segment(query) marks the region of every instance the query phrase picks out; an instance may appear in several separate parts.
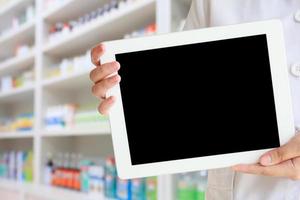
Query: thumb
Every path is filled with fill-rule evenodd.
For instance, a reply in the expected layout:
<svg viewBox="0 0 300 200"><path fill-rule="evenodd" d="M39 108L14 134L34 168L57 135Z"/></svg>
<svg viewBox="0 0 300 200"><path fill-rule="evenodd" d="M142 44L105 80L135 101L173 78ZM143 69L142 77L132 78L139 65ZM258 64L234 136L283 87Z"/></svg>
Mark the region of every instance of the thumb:
<svg viewBox="0 0 300 200"><path fill-rule="evenodd" d="M270 151L261 156L260 160L260 164L264 166L268 166L275 165L287 160L300 156L300 150L299 145L300 147L300 142L298 145L298 142L292 140L286 144L280 147Z"/></svg>

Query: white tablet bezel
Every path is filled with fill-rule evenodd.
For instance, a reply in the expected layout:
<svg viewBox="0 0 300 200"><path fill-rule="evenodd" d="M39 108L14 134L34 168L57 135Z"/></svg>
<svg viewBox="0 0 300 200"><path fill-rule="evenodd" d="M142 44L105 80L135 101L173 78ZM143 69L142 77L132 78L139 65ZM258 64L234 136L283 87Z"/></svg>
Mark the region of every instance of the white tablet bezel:
<svg viewBox="0 0 300 200"><path fill-rule="evenodd" d="M175 33L132 39L113 41L104 43L106 51L100 62L105 63L115 61L115 55L118 54L146 50L197 43L212 41L263 34L267 35L268 46L270 61L274 94L279 132L280 144L286 143L294 134L294 129L291 99L286 59L282 26L279 20L266 21L220 27L216 27ZM187 159L168 161L146 164L136 165L132 165L127 136L126 127L121 98L120 88L119 85L109 91L108 96L113 95L117 97L117 101L110 111L110 119L113 143L118 173L119 177L125 179L175 173L214 168L226 167L241 163L253 163L257 162L258 158L269 149L217 155Z"/></svg>

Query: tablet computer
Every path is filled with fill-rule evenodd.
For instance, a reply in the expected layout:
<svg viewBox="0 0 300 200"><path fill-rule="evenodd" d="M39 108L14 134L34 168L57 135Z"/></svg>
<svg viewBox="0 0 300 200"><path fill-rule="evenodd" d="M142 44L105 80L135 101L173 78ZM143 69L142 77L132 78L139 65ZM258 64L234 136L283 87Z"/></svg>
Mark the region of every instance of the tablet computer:
<svg viewBox="0 0 300 200"><path fill-rule="evenodd" d="M110 119L113 143L117 166L118 174L121 178L133 178L232 166L239 163L255 163L263 153L288 141L294 133L289 84L285 53L283 33L280 21L267 21L227 26L153 36L142 38L114 41L104 43L106 47L105 55L101 59L102 63L117 61L121 64L120 74L121 78L120 84L109 91L109 96L113 95L117 97L116 103L110 111Z"/></svg>

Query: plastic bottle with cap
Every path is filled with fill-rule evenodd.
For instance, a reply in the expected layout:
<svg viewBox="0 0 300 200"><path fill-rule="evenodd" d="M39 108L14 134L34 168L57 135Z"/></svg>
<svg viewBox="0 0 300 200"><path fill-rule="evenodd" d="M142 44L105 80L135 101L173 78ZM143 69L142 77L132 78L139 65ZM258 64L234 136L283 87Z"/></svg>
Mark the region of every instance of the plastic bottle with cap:
<svg viewBox="0 0 300 200"><path fill-rule="evenodd" d="M44 176L44 184L47 185L51 185L53 173L53 169L54 165L52 158L52 155L49 151L47 154L46 163L45 161Z"/></svg>
<svg viewBox="0 0 300 200"><path fill-rule="evenodd" d="M177 184L177 200L195 200L197 195L196 188L197 180L194 173L184 173L178 175Z"/></svg>
<svg viewBox="0 0 300 200"><path fill-rule="evenodd" d="M146 199L149 200L157 200L157 177L148 177L146 180Z"/></svg>
<svg viewBox="0 0 300 200"><path fill-rule="evenodd" d="M195 177L198 179L197 182L197 190L196 199L199 200L205 200L205 193L207 186L207 171L201 171L197 173Z"/></svg>

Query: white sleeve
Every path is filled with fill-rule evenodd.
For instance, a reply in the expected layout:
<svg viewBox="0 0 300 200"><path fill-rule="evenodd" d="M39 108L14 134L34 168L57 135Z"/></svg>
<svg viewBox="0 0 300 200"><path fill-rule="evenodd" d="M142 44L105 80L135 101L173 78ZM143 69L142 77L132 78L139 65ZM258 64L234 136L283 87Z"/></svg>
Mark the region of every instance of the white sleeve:
<svg viewBox="0 0 300 200"><path fill-rule="evenodd" d="M208 20L207 22L208 16L207 17L209 6L209 2L206 0L193 0L191 6L186 22L185 27L184 25L184 30L189 30L194 29L207 27L208 25Z"/></svg>

